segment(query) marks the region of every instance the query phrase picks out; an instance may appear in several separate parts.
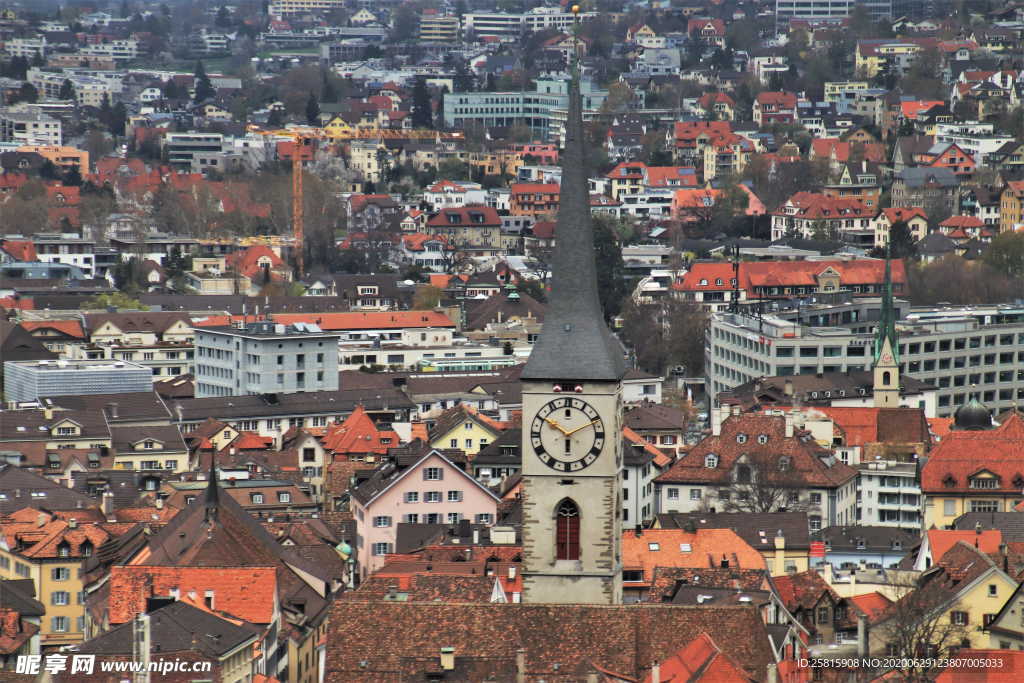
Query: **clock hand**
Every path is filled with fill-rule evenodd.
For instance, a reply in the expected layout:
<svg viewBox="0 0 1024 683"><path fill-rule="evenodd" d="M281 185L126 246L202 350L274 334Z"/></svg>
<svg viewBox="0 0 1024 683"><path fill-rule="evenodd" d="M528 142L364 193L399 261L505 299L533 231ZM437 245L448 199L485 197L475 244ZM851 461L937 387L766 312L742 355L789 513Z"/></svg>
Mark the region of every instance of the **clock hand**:
<svg viewBox="0 0 1024 683"><path fill-rule="evenodd" d="M568 432L556 421L550 418L544 418L545 422L559 430L562 434L568 436L569 432Z"/></svg>
<svg viewBox="0 0 1024 683"><path fill-rule="evenodd" d="M567 436L570 436L576 432L586 428L595 424L600 420L595 420L570 431L564 434Z"/></svg>

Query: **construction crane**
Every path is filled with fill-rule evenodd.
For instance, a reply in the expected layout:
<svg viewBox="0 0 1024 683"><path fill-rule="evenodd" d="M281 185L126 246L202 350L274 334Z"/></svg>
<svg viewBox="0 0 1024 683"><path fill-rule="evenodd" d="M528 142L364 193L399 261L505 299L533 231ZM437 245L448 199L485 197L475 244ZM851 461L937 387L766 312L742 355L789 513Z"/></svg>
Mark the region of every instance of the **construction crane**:
<svg viewBox="0 0 1024 683"><path fill-rule="evenodd" d="M296 135L294 139L294 151L292 157L292 216L296 255L297 276L300 280L305 275L304 264L304 202L303 179L303 162L313 160L313 138Z"/></svg>

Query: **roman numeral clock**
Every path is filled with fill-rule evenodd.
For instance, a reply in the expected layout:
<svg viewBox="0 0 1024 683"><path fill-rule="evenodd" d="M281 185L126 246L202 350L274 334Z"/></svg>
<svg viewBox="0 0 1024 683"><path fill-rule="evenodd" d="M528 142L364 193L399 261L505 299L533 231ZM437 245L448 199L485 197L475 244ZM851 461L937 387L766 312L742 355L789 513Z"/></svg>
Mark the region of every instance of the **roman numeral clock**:
<svg viewBox="0 0 1024 683"><path fill-rule="evenodd" d="M576 397L561 397L550 401L540 407L531 423L530 430L530 443L539 460L554 470L561 472L578 472L593 464L601 454L605 438L605 425L596 409L586 401Z"/></svg>

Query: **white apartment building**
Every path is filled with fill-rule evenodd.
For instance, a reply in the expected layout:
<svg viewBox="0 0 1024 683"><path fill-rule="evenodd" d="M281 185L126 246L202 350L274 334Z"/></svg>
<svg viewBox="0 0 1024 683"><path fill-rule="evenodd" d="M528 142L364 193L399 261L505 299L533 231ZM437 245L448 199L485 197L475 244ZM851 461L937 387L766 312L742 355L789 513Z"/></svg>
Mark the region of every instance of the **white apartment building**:
<svg viewBox="0 0 1024 683"><path fill-rule="evenodd" d="M0 108L0 142L10 142L22 145L41 146L62 144L62 129L60 121L41 112L38 107L24 106Z"/></svg>
<svg viewBox="0 0 1024 683"><path fill-rule="evenodd" d="M74 89L77 103L82 106L101 107L104 95L111 98L112 92L106 81L102 79L59 72L44 71L38 68L31 68L27 73L27 79L37 90L44 99L55 100L60 99L60 91L65 81L70 81Z"/></svg>
<svg viewBox="0 0 1024 683"><path fill-rule="evenodd" d="M996 412L1009 409L1024 396L1024 307L1013 305L994 305L958 308L908 309L904 302L897 302L901 373L934 386L935 406L922 405L928 415L949 416L973 394ZM758 378L871 369L871 350L880 302L876 299L863 299L851 304L828 306L808 302L797 310L761 315L713 313L705 342L705 363L708 390L712 396Z"/></svg>
<svg viewBox="0 0 1024 683"><path fill-rule="evenodd" d="M44 36L37 38L13 38L4 42L4 51L9 55L13 57L21 57L30 58L34 57L37 52L41 56L45 57L47 44Z"/></svg>
<svg viewBox="0 0 1024 683"><path fill-rule="evenodd" d="M275 18L281 18L282 16L309 13L325 13L334 10L345 8L345 0L272 0L268 9L268 13Z"/></svg>
<svg viewBox="0 0 1024 683"><path fill-rule="evenodd" d="M85 46L79 52L84 55L113 58L116 61L127 61L136 59L139 53L138 48L138 41L130 39L121 39Z"/></svg>
<svg viewBox="0 0 1024 683"><path fill-rule="evenodd" d="M973 157L978 166L986 164L988 155L996 151L1005 144L1014 140L1013 136L995 132L995 127L993 123L967 121L964 122L940 123L936 125L935 134L935 144L940 145L955 144Z"/></svg>

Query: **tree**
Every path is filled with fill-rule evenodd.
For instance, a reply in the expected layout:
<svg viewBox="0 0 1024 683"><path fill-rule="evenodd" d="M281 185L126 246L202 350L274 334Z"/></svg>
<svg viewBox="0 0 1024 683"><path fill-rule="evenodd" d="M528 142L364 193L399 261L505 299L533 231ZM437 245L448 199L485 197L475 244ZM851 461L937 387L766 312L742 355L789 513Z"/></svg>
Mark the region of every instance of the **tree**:
<svg viewBox="0 0 1024 683"><path fill-rule="evenodd" d="M124 292L119 291L107 294L100 294L87 300L81 304L81 308L88 310L104 310L110 307L121 309L125 309L147 311L148 307L142 304L137 299L133 298Z"/></svg>
<svg viewBox="0 0 1024 683"><path fill-rule="evenodd" d="M108 125L111 133L114 137L125 135L125 131L127 120L127 111L124 102L118 102L111 110Z"/></svg>
<svg viewBox="0 0 1024 683"><path fill-rule="evenodd" d="M428 285L424 285L417 288L412 303L412 310L431 310L437 307L440 303L443 293L441 289L435 286Z"/></svg>
<svg viewBox="0 0 1024 683"><path fill-rule="evenodd" d="M917 246L914 240L913 235L908 224L904 221L898 221L891 226L889 233L889 255L895 259L912 259L917 257Z"/></svg>
<svg viewBox="0 0 1024 683"><path fill-rule="evenodd" d="M427 86L425 77L417 75L413 89L412 118L412 124L414 128L433 128L433 115L431 99Z"/></svg>
<svg viewBox="0 0 1024 683"><path fill-rule="evenodd" d="M931 571L923 574L914 582L909 581L891 587L897 598L884 614L885 616L872 626L871 638L885 645L887 657L892 657L895 662L896 681L923 681L932 680L940 667L939 660L953 657L971 636L974 627L956 623L949 614L955 610L967 610L950 597L952 592L948 586L949 574L945 571ZM988 558L977 557L974 561L983 562ZM959 547L949 552L959 552Z"/></svg>
<svg viewBox="0 0 1024 683"><path fill-rule="evenodd" d="M390 42L395 43L409 41L416 38L418 31L418 17L414 8L411 3L402 3L394 12L392 25L391 40Z"/></svg>
<svg viewBox="0 0 1024 683"><path fill-rule="evenodd" d="M62 100L77 102L75 89L72 83L69 79L65 79L62 83L57 97Z"/></svg>
<svg viewBox="0 0 1024 683"><path fill-rule="evenodd" d="M229 28L231 25L231 16L226 6L221 6L217 13L215 20L215 26L222 28Z"/></svg>
<svg viewBox="0 0 1024 683"><path fill-rule="evenodd" d="M907 269L908 282L911 303L916 306L930 306L943 302L955 305L990 304L1008 301L1018 297L1021 290L1021 281L1012 279L989 266L983 259L979 261L969 261L957 255L951 255L928 264L912 264Z"/></svg>
<svg viewBox="0 0 1024 683"><path fill-rule="evenodd" d="M283 126L285 117L284 116L284 112L279 108L272 108L268 117L267 125L272 128L278 128Z"/></svg>
<svg viewBox="0 0 1024 683"><path fill-rule="evenodd" d="M42 55L39 50L36 50L33 55L31 63L31 66L36 67L41 67L45 66L45 61Z"/></svg>
<svg viewBox="0 0 1024 683"><path fill-rule="evenodd" d="M307 122L311 125L319 125L320 106L314 93L310 91L306 106L306 116Z"/></svg>
<svg viewBox="0 0 1024 683"><path fill-rule="evenodd" d="M196 64L194 75L194 102L198 104L215 96L216 92L206 72L202 61L200 59Z"/></svg>
<svg viewBox="0 0 1024 683"><path fill-rule="evenodd" d="M17 97L17 101L33 103L37 102L38 98L38 91L32 84L26 81L20 86Z"/></svg>
<svg viewBox="0 0 1024 683"><path fill-rule="evenodd" d="M1012 232L1002 232L994 238L983 254L983 262L995 271L1007 277L1017 279L1024 278L1024 233Z"/></svg>
<svg viewBox="0 0 1024 683"><path fill-rule="evenodd" d="M633 350L638 366L646 372L662 375L675 366L685 366L687 376L703 376L705 332L709 318L708 313L698 304L674 298L652 303L638 303L630 299L623 308L623 338Z"/></svg>
<svg viewBox="0 0 1024 683"><path fill-rule="evenodd" d="M626 289L624 278L624 266L621 249L611 220L602 216L594 216L593 221L593 230L599 297L606 320L619 314Z"/></svg>
<svg viewBox="0 0 1024 683"><path fill-rule="evenodd" d="M734 466L732 484L729 488L730 497L722 503L726 512L757 514L785 511L806 511L809 507L807 495L800 495L805 486L803 475L795 471L791 456L780 456L775 453L752 447L750 452L741 455Z"/></svg>

